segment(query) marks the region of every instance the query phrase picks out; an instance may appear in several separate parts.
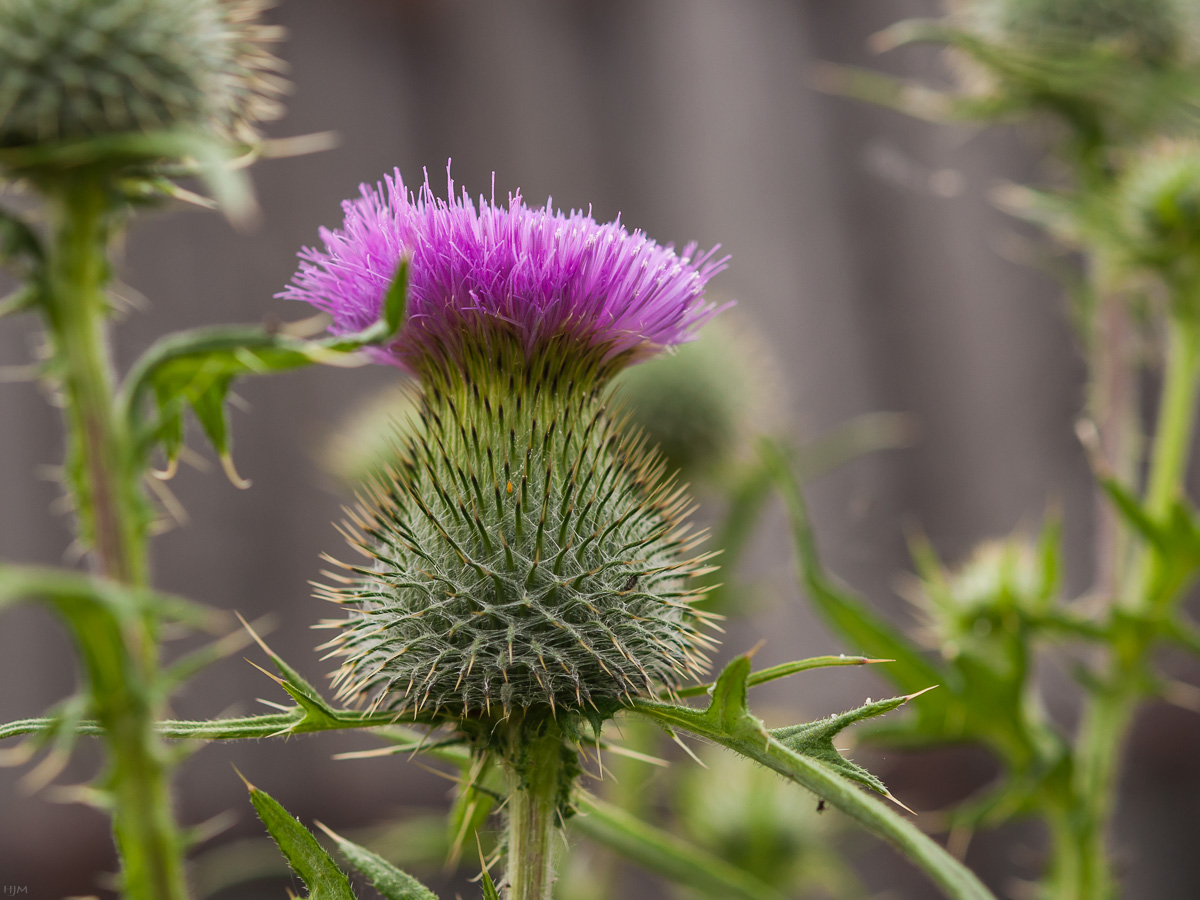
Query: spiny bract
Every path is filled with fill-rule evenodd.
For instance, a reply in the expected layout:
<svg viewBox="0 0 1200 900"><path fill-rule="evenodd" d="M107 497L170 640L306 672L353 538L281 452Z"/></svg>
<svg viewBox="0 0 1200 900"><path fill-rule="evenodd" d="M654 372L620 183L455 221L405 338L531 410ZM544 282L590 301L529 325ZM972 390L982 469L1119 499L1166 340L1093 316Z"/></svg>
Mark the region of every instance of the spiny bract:
<svg viewBox="0 0 1200 900"><path fill-rule="evenodd" d="M325 623L340 631L327 647L346 660L337 677L341 695L404 711L444 712L456 718L489 717L536 709L607 714L625 698L678 683L704 669L707 640L686 579L703 572L704 559L689 556L696 541L682 522L689 502L643 439L622 429L605 411L605 385L614 363L605 364L602 353L584 354L566 337L527 359L519 334L504 340L494 332L486 345L465 352L462 368L426 372L420 419L389 478L379 479L353 516L352 542L372 560L323 590L325 596L352 609L349 619Z"/></svg>
<svg viewBox="0 0 1200 900"><path fill-rule="evenodd" d="M284 85L272 72L282 65L262 45L278 39L278 30L255 21L262 0L5 0L0 5L0 146L8 147L183 125L243 136L252 122L276 117L280 109L274 99Z"/></svg>

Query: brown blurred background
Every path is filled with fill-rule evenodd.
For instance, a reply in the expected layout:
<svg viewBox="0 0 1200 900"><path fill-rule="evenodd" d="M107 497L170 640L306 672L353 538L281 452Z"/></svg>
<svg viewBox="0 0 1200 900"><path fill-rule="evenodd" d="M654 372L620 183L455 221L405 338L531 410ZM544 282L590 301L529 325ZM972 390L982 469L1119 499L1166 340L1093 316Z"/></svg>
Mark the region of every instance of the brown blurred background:
<svg viewBox="0 0 1200 900"><path fill-rule="evenodd" d="M274 135L334 130L341 140L333 152L260 164L253 172L264 216L254 233L237 234L217 215L175 210L146 216L130 233L120 272L148 301L116 330L121 366L166 330L212 323L303 317L308 311L272 298L292 274L296 249L340 221L339 201L398 165L411 184L427 166L436 189L451 157L455 180L473 193L520 188L531 203L592 207L598 220L615 216L661 240L720 242L733 260L714 285L763 336L778 359L793 433L803 438L867 410L907 410L920 425L918 445L856 461L814 485L810 493L827 563L881 608L906 616L893 586L907 564L903 528L917 523L949 560L960 560L978 540L1037 523L1051 501L1065 509L1071 592L1089 585L1092 504L1086 466L1072 433L1084 376L1056 284L1014 258L1021 230L988 203L997 183L1037 177L1036 134L932 126L813 91L815 61L853 62L934 80L946 77L936 54L918 47L874 58L867 36L899 18L937 12L936 3L909 0L549 0L497 3L484 0L287 0L269 15L291 34L283 48L296 90ZM171 485L192 519L154 543L157 585L252 618L273 613L272 646L315 681L325 675L309 625L327 612L309 593L322 551L342 552L332 523L346 498L316 462L320 446L348 409L395 373L317 369L241 384L250 411L234 413L235 461L253 489L238 492L219 472L184 469ZM323 736L280 743L204 747L180 770L180 814L190 824L233 809L239 818L225 838L259 834L232 764L308 822L317 817L335 828L381 820L405 808L444 805L448 784L399 759L331 762L331 753L372 746L366 737ZM1119 824L1128 898L1195 898L1200 872L1194 837L1200 827L1200 718L1158 705L1142 715L1127 771ZM52 511L59 491L45 471L61 459L59 419L35 384L0 381L0 559L62 563L70 538L67 518ZM94 874L111 865L106 821L96 812L25 794L17 782L26 769L0 769L0 885L28 885L31 898L97 892ZM781 527L764 527L750 562L764 602L728 636L726 655L770 637L759 658L765 664L841 650L815 622L794 586L793 565ZM0 721L39 714L75 685L70 647L48 615L22 609L0 618ZM858 753L918 812L958 799L991 775L987 758L975 753L886 754ZM284 698L238 655L198 677L174 706L181 718L255 710L255 697ZM813 718L886 690L869 675L835 670L781 686L763 700ZM967 859L1003 896L1020 897L1014 878L1038 871L1037 829L1013 827L975 841ZM924 898L934 889L870 839L850 844L863 878L881 897ZM32 321L0 323L0 365L24 364L38 341ZM1071 723L1072 693L1067 672L1049 665L1045 676L1054 710ZM96 754L85 746L59 784L85 780L95 770ZM282 887L260 888L243 896L282 897ZM643 897L665 891L647 880Z"/></svg>

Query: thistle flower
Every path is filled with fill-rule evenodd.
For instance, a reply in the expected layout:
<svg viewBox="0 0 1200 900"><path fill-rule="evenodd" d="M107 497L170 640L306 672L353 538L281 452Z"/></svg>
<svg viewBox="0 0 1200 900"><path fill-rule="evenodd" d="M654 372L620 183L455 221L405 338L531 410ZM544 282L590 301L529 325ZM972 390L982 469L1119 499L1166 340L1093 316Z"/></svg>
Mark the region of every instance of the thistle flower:
<svg viewBox="0 0 1200 900"><path fill-rule="evenodd" d="M281 109L276 99L286 85L276 74L282 65L264 46L279 39L281 30L257 22L264 0L6 0L0 7L0 147L20 147L56 141L182 126L215 132L242 141L253 135L253 123L278 117Z"/></svg>
<svg viewBox="0 0 1200 900"><path fill-rule="evenodd" d="M531 210L516 193L504 205L481 197L477 208L464 192L457 200L448 174L447 201L435 197L427 181L417 194L408 193L398 170L374 188L363 184L360 199L344 202L344 228L320 231L325 250L304 249L300 269L281 297L302 300L330 313L336 333L356 331L378 320L382 301L402 255L410 258L408 324L379 358L418 374L451 358L461 360L469 345L480 347L499 334L519 342L527 357L558 341L603 363L606 374L668 346L685 342L717 310L703 299L707 281L724 267L725 259L714 259L716 248L696 257L696 244L685 246L681 255L616 222L600 224L581 212L561 213L550 204Z"/></svg>
<svg viewBox="0 0 1200 900"><path fill-rule="evenodd" d="M379 359L420 376L419 414L389 470L366 490L347 530L351 542L370 562L334 579L320 594L348 608L349 617L325 624L339 632L327 648L345 661L335 677L342 697L455 721L508 719L541 722L565 713L604 717L628 697L671 686L703 670L709 640L687 579L708 570L685 521L692 504L641 435L625 429L607 410L608 380L620 367L684 340L716 310L704 298L704 285L725 262L687 248L682 256L614 223L602 225L581 214L527 208L516 195L506 203L435 200L427 182L418 196L407 195L399 175L345 205L345 227L322 233L326 251L304 250L299 272L283 296L307 301L332 313L335 331L353 330L375 319L400 257L409 259L408 321Z"/></svg>

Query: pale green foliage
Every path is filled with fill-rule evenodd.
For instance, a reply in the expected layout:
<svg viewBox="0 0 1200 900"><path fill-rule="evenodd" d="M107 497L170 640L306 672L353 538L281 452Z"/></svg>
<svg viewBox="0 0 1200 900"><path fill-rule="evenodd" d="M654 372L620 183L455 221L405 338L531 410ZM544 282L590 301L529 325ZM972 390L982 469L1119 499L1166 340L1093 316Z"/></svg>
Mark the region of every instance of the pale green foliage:
<svg viewBox="0 0 1200 900"><path fill-rule="evenodd" d="M623 433L607 414L603 379L567 354L526 361L520 347L497 346L492 356L467 359L465 372L425 384L419 426L389 474L376 482L355 518L353 543L375 559L370 566L353 566L323 594L349 608L349 618L329 623L340 630L330 647L346 660L338 677L341 696L370 698L386 707L408 710L447 710L453 717L502 715L535 707L606 715L624 698L676 683L702 669L706 644L687 581L703 564L689 555L696 541L683 523L690 502L640 440Z"/></svg>

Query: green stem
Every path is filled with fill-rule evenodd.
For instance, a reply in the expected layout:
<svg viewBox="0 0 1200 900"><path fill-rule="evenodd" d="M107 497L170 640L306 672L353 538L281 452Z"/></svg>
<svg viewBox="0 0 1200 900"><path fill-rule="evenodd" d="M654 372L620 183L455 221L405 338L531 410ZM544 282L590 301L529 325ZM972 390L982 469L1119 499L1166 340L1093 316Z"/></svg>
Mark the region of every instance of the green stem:
<svg viewBox="0 0 1200 900"><path fill-rule="evenodd" d="M535 726L515 715L509 725L506 765L509 777L509 794L507 804L507 885L506 900L551 900L554 877L554 844L560 825L560 810L569 785L562 734L555 723L548 719Z"/></svg>
<svg viewBox="0 0 1200 900"><path fill-rule="evenodd" d="M1106 679L1089 700L1076 744L1075 792L1081 803L1082 824L1076 829L1081 865L1078 893L1057 895L1063 898L1105 898L1115 894L1107 846L1123 740L1145 687L1145 669L1156 635L1154 629L1134 627L1133 623L1114 638ZM1183 490L1191 444L1200 374L1200 330L1192 322L1175 318L1171 322L1163 389L1144 503L1145 513L1161 523ZM1128 588L1118 600L1118 609L1135 618L1145 618L1165 599L1177 593L1174 579L1165 579L1167 562L1153 548L1143 547Z"/></svg>
<svg viewBox="0 0 1200 900"><path fill-rule="evenodd" d="M140 588L147 583L146 525L136 456L114 406L114 378L107 331L108 303L105 288L109 274L107 251L114 216L105 176L86 167L61 176L50 189L53 231L46 271L45 312L63 393L68 442L65 479L75 502L81 537L89 549L93 570L114 581ZM137 900L182 900L186 897L181 842L171 811L166 750L153 729L159 706L153 686L157 677L156 616L149 612L106 638L98 634L83 636L80 649L86 658L95 715L104 729L111 759L106 785L112 794L114 835L122 861L122 886L126 895Z"/></svg>
<svg viewBox="0 0 1200 900"><path fill-rule="evenodd" d="M65 178L53 205L53 240L48 261L46 311L62 383L68 432L67 482L74 495L82 536L90 547L94 570L116 581L140 586L146 584L145 529L125 433L113 410L114 380L107 333L108 304L105 287L110 269L106 254L112 217L106 187L101 179L84 173Z"/></svg>

